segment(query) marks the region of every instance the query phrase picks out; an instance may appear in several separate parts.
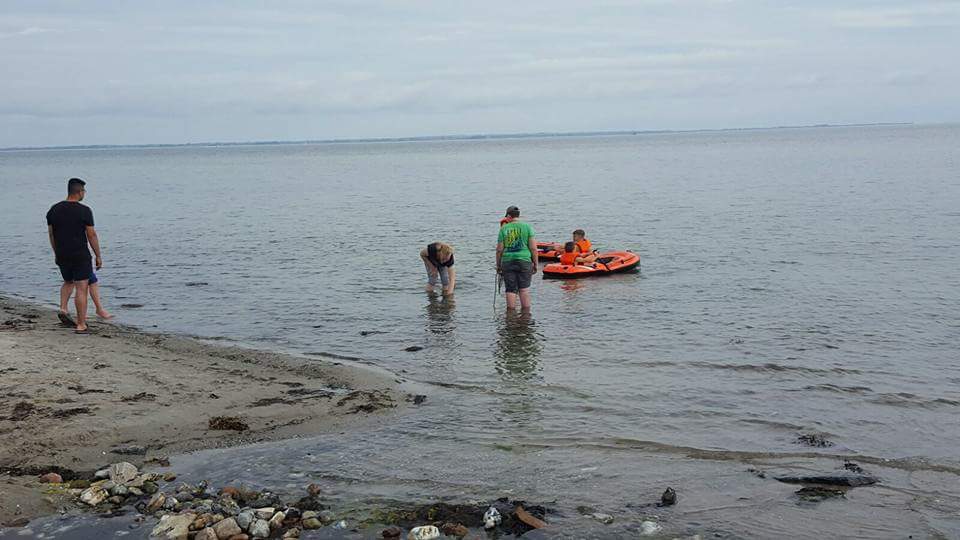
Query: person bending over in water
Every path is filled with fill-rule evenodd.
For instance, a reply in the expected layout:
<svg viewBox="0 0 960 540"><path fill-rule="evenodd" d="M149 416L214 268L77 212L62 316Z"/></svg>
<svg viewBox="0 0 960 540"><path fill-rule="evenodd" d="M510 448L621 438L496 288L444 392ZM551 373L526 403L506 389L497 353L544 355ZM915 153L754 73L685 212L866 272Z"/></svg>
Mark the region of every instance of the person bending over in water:
<svg viewBox="0 0 960 540"><path fill-rule="evenodd" d="M428 283L426 287L427 291L432 293L437 282L438 275L442 286L442 291L444 295L449 295L453 293L455 287L454 250L451 245L440 242L435 242L428 245L425 249L421 250L420 255L424 263L428 276Z"/></svg>

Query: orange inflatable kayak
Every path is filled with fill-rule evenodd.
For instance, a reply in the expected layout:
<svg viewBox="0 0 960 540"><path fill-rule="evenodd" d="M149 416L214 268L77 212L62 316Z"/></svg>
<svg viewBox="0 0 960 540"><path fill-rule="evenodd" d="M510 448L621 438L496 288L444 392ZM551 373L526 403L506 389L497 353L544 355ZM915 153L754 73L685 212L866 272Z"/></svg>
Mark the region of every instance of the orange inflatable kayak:
<svg viewBox="0 0 960 540"><path fill-rule="evenodd" d="M569 265L554 263L546 265L543 269L543 277L566 279L605 275L633 271L640 265L640 256L630 251L613 251L599 254L596 262L587 264Z"/></svg>
<svg viewBox="0 0 960 540"><path fill-rule="evenodd" d="M536 244L538 252L538 256L540 260L553 261L558 261L563 251L556 249L556 243L538 242Z"/></svg>

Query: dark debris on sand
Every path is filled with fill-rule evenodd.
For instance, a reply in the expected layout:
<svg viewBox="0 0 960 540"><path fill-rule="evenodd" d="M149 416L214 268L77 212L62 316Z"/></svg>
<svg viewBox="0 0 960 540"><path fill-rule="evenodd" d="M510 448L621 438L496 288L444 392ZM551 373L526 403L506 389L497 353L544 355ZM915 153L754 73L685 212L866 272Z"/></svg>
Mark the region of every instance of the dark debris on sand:
<svg viewBox="0 0 960 540"><path fill-rule="evenodd" d="M209 429L214 430L221 430L244 431L249 429L249 425L239 418L237 417L218 416L210 419L208 423Z"/></svg>

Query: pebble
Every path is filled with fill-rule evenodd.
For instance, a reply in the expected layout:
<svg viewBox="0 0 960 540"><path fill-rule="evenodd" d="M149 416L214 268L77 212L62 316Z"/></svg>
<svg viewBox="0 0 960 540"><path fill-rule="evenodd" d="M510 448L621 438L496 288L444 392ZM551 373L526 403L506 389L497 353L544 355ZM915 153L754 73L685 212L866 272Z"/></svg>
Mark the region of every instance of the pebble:
<svg viewBox="0 0 960 540"><path fill-rule="evenodd" d="M441 534L439 529L432 525L414 527L408 534L408 540L434 540L440 537Z"/></svg>
<svg viewBox="0 0 960 540"><path fill-rule="evenodd" d="M159 493L155 493L146 506L146 513L152 513L163 508L166 500L166 496L162 493L158 492Z"/></svg>
<svg viewBox="0 0 960 540"><path fill-rule="evenodd" d="M161 517L159 522L152 531L151 536L174 540L187 539L189 532L189 527L196 517L195 514L189 513L177 515L165 515Z"/></svg>
<svg viewBox="0 0 960 540"><path fill-rule="evenodd" d="M177 476L175 473L171 472L167 472L167 473L163 475L163 480L167 482L171 482L176 480Z"/></svg>
<svg viewBox="0 0 960 540"><path fill-rule="evenodd" d="M301 533L299 528L294 527L285 532L282 538L299 538Z"/></svg>
<svg viewBox="0 0 960 540"><path fill-rule="evenodd" d="M94 478L100 480L109 478L110 474L110 469L108 468L107 468L99 470L94 473Z"/></svg>
<svg viewBox="0 0 960 540"><path fill-rule="evenodd" d="M612 515L603 513L594 513L590 515L590 517L602 523L606 524L610 524L614 522L614 518Z"/></svg>
<svg viewBox="0 0 960 540"><path fill-rule="evenodd" d="M258 518L264 520L268 520L272 518L276 511L276 509L272 507L267 507L253 510Z"/></svg>
<svg viewBox="0 0 960 540"><path fill-rule="evenodd" d="M141 488L144 493L149 494L154 494L158 492L159 488L154 482L150 481L144 481Z"/></svg>
<svg viewBox="0 0 960 540"><path fill-rule="evenodd" d="M668 487L663 493L661 497L661 506L670 506L676 504L677 500L677 494L673 488Z"/></svg>
<svg viewBox="0 0 960 540"><path fill-rule="evenodd" d="M50 472L43 475L38 479L42 483L63 483L62 477L58 474L54 472Z"/></svg>
<svg viewBox="0 0 960 540"><path fill-rule="evenodd" d="M301 517L305 520L305 519L316 518L318 515L318 511L309 510L303 512Z"/></svg>
<svg viewBox="0 0 960 540"><path fill-rule="evenodd" d="M218 540L219 537L213 528L208 527L203 529L195 536L194 540Z"/></svg>
<svg viewBox="0 0 960 540"><path fill-rule="evenodd" d="M467 527L462 524L458 523L446 523L441 527L441 532L446 536L450 536L455 537L462 538L468 535L469 531Z"/></svg>
<svg viewBox="0 0 960 540"><path fill-rule="evenodd" d="M315 496L319 495L322 491L322 488L318 484L312 483L307 486L307 491L311 496Z"/></svg>
<svg viewBox="0 0 960 540"><path fill-rule="evenodd" d="M217 538L228 538L234 535L243 533L243 531L239 526L237 522L233 517L222 520L212 527L216 534Z"/></svg>
<svg viewBox="0 0 960 540"><path fill-rule="evenodd" d="M112 495L124 497L128 495L131 490L125 486L121 484L115 486L109 490Z"/></svg>
<svg viewBox="0 0 960 540"><path fill-rule="evenodd" d="M208 513L203 513L198 516L191 525L191 529L198 530L204 529L211 526L216 523L222 519L222 516L219 519L212 514Z"/></svg>
<svg viewBox="0 0 960 540"><path fill-rule="evenodd" d="M388 539L393 539L398 538L402 535L402 531L399 527L395 526L391 526L381 531L381 537Z"/></svg>
<svg viewBox="0 0 960 540"><path fill-rule="evenodd" d="M303 519L302 524L303 528L308 530L321 528L323 525L320 520L314 517Z"/></svg>
<svg viewBox="0 0 960 540"><path fill-rule="evenodd" d="M80 496L80 501L91 506L95 506L103 502L108 496L107 491L99 487L90 487L83 491Z"/></svg>
<svg viewBox="0 0 960 540"><path fill-rule="evenodd" d="M251 510L245 510L236 515L236 522L242 529L247 530L255 518L255 513Z"/></svg>
<svg viewBox="0 0 960 540"><path fill-rule="evenodd" d="M654 535L660 532L662 528L657 522L648 520L646 520L641 522L641 535L647 536Z"/></svg>
<svg viewBox="0 0 960 540"><path fill-rule="evenodd" d="M277 511L269 521L269 525L272 530L276 530L281 528L286 517L285 513L281 511Z"/></svg>
<svg viewBox="0 0 960 540"><path fill-rule="evenodd" d="M256 519L250 526L249 531L250 535L254 538L265 538L269 537L270 533L270 529L269 524L266 520L260 519Z"/></svg>
<svg viewBox="0 0 960 540"><path fill-rule="evenodd" d="M348 524L346 520L339 520L331 526L335 529L340 529L340 530L348 528Z"/></svg>
<svg viewBox="0 0 960 540"><path fill-rule="evenodd" d="M163 504L163 509L171 510L175 508L179 502L176 498L171 496L172 497L167 497Z"/></svg>
<svg viewBox="0 0 960 540"><path fill-rule="evenodd" d="M240 495L240 491L236 488L231 486L226 486L220 490L220 496L227 495L235 500L239 499Z"/></svg>
<svg viewBox="0 0 960 540"><path fill-rule="evenodd" d="M240 534L229 537L227 540L248 540L250 539L249 535L245 534Z"/></svg>
<svg viewBox="0 0 960 540"><path fill-rule="evenodd" d="M327 524L334 522L336 520L336 516L333 511L329 510L324 510L319 512L317 516L322 523Z"/></svg>
<svg viewBox="0 0 960 540"><path fill-rule="evenodd" d="M499 511L495 508L491 506L483 515L484 525L486 529L491 529L499 525L502 521L502 517Z"/></svg>
<svg viewBox="0 0 960 540"><path fill-rule="evenodd" d="M109 469L109 477L111 481L118 484L122 484L130 481L137 477L139 473L138 469L132 464L128 462L117 462L119 463L112 464Z"/></svg>

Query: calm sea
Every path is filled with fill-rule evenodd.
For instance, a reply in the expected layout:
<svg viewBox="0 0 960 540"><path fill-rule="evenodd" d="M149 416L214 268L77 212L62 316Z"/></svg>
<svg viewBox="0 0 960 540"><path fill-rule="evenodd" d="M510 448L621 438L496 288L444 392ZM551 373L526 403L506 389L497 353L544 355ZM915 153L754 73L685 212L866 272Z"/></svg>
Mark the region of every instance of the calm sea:
<svg viewBox="0 0 960 540"><path fill-rule="evenodd" d="M371 363L423 384L429 400L412 413L370 430L180 458L195 475L299 487L305 478L320 479L352 501L482 499L503 494L558 506L564 530L577 537L630 536L642 516L658 515L668 536L701 532L737 537L927 536L960 534L960 458L960 126L892 126L476 141L0 152L1 290L50 304L55 301L59 279L47 241L43 213L63 195L67 177L84 177L104 248L103 289L106 302L123 323L310 355L337 355ZM533 281L534 309L530 319L506 316L503 299L495 299L494 250L499 217L514 203L542 240L561 241L581 227L600 249L630 249L642 255L640 273L582 281ZM846 456L884 481L820 503L803 502L791 486L747 472L752 468L783 474L829 473L841 469ZM459 284L454 299L429 298L418 250L436 239L455 245ZM645 508L669 484L680 493L681 504L671 509ZM589 505L618 519L609 527L578 516L576 506ZM823 434L834 446L814 449L796 442L805 433Z"/></svg>

